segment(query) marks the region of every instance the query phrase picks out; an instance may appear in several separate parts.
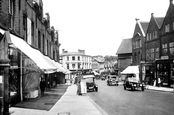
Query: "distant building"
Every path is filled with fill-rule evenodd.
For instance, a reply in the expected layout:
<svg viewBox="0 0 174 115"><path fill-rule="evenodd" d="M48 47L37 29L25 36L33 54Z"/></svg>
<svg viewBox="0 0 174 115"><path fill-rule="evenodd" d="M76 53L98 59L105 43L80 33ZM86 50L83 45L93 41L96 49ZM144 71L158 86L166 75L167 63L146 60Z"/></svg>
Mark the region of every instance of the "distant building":
<svg viewBox="0 0 174 115"><path fill-rule="evenodd" d="M88 55L85 54L85 50L78 50L78 52L71 52L65 51L63 48L62 53L61 55L60 53L61 62L65 68L70 70L71 72L79 70L91 70L92 68L92 56Z"/></svg>
<svg viewBox="0 0 174 115"><path fill-rule="evenodd" d="M104 70L104 61L105 61L103 56L97 55L99 56L93 56L92 59L92 69L95 70L101 71Z"/></svg>

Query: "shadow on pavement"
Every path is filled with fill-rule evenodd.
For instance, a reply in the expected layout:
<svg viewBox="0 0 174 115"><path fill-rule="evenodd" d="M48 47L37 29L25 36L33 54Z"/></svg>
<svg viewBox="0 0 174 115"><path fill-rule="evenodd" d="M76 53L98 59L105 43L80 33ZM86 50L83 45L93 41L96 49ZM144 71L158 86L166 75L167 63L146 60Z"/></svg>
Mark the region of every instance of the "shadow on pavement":
<svg viewBox="0 0 174 115"><path fill-rule="evenodd" d="M32 109L45 110L49 111L62 96L65 93L68 86L69 85L58 85L57 87L48 89L45 93L45 95L43 96L38 97L33 99L29 99L29 100L18 103L15 105L14 106L14 107L25 108Z"/></svg>

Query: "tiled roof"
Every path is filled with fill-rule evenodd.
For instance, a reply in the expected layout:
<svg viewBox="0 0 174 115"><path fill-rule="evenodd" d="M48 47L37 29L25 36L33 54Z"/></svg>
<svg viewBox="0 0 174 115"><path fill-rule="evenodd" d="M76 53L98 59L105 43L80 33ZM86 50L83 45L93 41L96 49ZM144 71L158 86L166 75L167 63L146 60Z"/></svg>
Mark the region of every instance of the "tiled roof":
<svg viewBox="0 0 174 115"><path fill-rule="evenodd" d="M141 22L140 20L140 23L145 34L146 34L148 27L149 23L147 22Z"/></svg>
<svg viewBox="0 0 174 115"><path fill-rule="evenodd" d="M164 20L164 17L156 17L154 18L159 28L160 29Z"/></svg>
<svg viewBox="0 0 174 115"><path fill-rule="evenodd" d="M132 40L130 39L123 39L117 51L116 55L120 54L131 53L132 53Z"/></svg>

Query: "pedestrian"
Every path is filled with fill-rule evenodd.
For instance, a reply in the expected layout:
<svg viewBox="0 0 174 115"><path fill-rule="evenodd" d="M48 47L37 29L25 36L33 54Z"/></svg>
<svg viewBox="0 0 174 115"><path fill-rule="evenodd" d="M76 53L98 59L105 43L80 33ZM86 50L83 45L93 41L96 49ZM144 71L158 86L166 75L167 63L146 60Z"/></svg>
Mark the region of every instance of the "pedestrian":
<svg viewBox="0 0 174 115"><path fill-rule="evenodd" d="M40 84L41 96L44 96L44 93L46 85L44 80L45 79L41 78Z"/></svg>
<svg viewBox="0 0 174 115"><path fill-rule="evenodd" d="M161 87L161 79L162 78L158 77L158 87Z"/></svg>
<svg viewBox="0 0 174 115"><path fill-rule="evenodd" d="M79 75L77 75L75 79L75 83L77 86L77 95L81 95L81 76Z"/></svg>

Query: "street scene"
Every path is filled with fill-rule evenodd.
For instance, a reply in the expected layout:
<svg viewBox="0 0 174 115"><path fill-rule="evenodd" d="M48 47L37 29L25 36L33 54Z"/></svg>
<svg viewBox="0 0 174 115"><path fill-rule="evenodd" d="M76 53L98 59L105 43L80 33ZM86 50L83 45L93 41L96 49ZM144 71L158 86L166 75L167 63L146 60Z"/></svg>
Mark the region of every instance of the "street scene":
<svg viewBox="0 0 174 115"><path fill-rule="evenodd" d="M174 113L174 26L174 0L131 0L126 1L108 0L13 0L1 0L0 3L0 115L173 115Z"/></svg>

